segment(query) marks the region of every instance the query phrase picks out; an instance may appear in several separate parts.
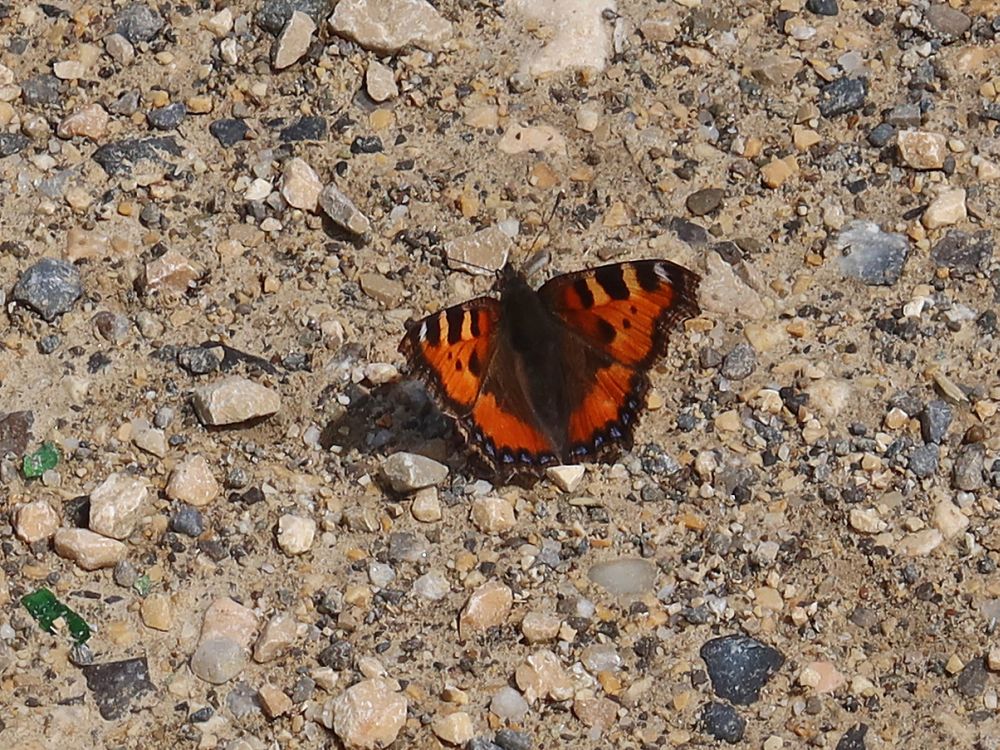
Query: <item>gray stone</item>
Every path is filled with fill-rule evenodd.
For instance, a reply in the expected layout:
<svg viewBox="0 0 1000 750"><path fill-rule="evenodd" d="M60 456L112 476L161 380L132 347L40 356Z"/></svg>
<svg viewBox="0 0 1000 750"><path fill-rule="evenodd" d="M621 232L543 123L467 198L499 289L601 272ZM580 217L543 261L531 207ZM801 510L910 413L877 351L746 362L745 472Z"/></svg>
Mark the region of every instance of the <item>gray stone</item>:
<svg viewBox="0 0 1000 750"><path fill-rule="evenodd" d="M172 531L192 537L199 537L204 530L204 520L202 514L196 508L181 502L170 517L170 528Z"/></svg>
<svg viewBox="0 0 1000 750"><path fill-rule="evenodd" d="M742 343L732 349L724 358L720 370L721 374L728 379L736 381L744 379L752 374L756 366L756 355L750 344Z"/></svg>
<svg viewBox="0 0 1000 750"><path fill-rule="evenodd" d="M597 563L589 568L587 575L589 579L613 595L621 597L634 597L653 591L657 570L655 564L640 558L623 558Z"/></svg>
<svg viewBox="0 0 1000 750"><path fill-rule="evenodd" d="M856 220L848 224L833 240L833 246L840 254L838 259L841 272L846 276L856 278L869 285L891 285L897 282L900 276L909 251L909 240L902 234L883 232L876 223L860 220Z"/></svg>
<svg viewBox="0 0 1000 750"><path fill-rule="evenodd" d="M34 420L34 415L32 411L18 411L0 415L0 457L7 453L11 453L20 457L25 451L32 438L32 428Z"/></svg>
<svg viewBox="0 0 1000 750"><path fill-rule="evenodd" d="M949 230L945 236L932 248L931 259L938 266L958 271L985 271L993 255L994 243L990 230L983 230L971 235L960 230Z"/></svg>
<svg viewBox="0 0 1000 750"><path fill-rule="evenodd" d="M822 117L829 118L859 110L864 106L868 91L868 81L864 78L840 78L822 87L818 104Z"/></svg>
<svg viewBox="0 0 1000 750"><path fill-rule="evenodd" d="M745 732L747 722L732 706L718 702L711 702L702 707L701 722L708 734L715 739L724 741L730 744L735 744L741 741Z"/></svg>
<svg viewBox="0 0 1000 750"><path fill-rule="evenodd" d="M700 650L701 657L705 661L715 694L719 697L738 705L750 705L759 699L761 689L784 663L784 657L779 651L747 635L737 634L712 639L705 643Z"/></svg>
<svg viewBox="0 0 1000 750"><path fill-rule="evenodd" d="M947 402L940 400L933 400L926 405L919 416L922 438L927 443L940 443L945 436L952 421L953 415L951 406Z"/></svg>
<svg viewBox="0 0 1000 750"><path fill-rule="evenodd" d="M932 443L928 443L914 448L910 455L908 462L908 468L919 478L923 479L934 475L938 469L939 461L939 445Z"/></svg>
<svg viewBox="0 0 1000 750"><path fill-rule="evenodd" d="M976 657L967 662L957 677L956 684L959 693L968 698L974 698L982 695L985 690L988 676L985 661L982 657Z"/></svg>
<svg viewBox="0 0 1000 750"><path fill-rule="evenodd" d="M56 105L62 99L61 82L54 75L42 74L25 80L20 83L21 89L21 95L24 103L30 106Z"/></svg>
<svg viewBox="0 0 1000 750"><path fill-rule="evenodd" d="M19 133L0 133L0 159L18 153L28 146L30 142L26 136Z"/></svg>
<svg viewBox="0 0 1000 750"><path fill-rule="evenodd" d="M148 42L155 38L166 24L163 17L157 12L145 4L136 2L125 7L112 19L111 24L115 31L134 45L140 42Z"/></svg>
<svg viewBox="0 0 1000 750"><path fill-rule="evenodd" d="M953 486L957 489L970 492L980 490L984 486L985 446L981 443L976 443L962 448L954 464L952 479Z"/></svg>
<svg viewBox="0 0 1000 750"><path fill-rule="evenodd" d="M139 139L128 139L103 145L94 152L92 157L105 171L110 176L118 176L129 175L138 163L145 161L167 167L169 163L163 155L180 156L182 152L172 135Z"/></svg>
<svg viewBox="0 0 1000 750"><path fill-rule="evenodd" d="M296 10L309 16L319 27L329 15L335 3L331 0L266 0L262 4L255 17L256 24L273 35L278 36Z"/></svg>
<svg viewBox="0 0 1000 750"><path fill-rule="evenodd" d="M150 678L147 661L145 656L121 661L99 664L90 664L82 668L83 675L94 698L103 720L117 720L123 718L129 711L133 702L143 695L156 689Z"/></svg>
<svg viewBox="0 0 1000 750"><path fill-rule="evenodd" d="M448 467L430 458L417 454L405 452L399 452L387 458L381 467L383 475L393 490L400 493L410 493L425 487L436 486L446 479L449 472Z"/></svg>
<svg viewBox="0 0 1000 750"><path fill-rule="evenodd" d="M187 114L187 108L183 103L175 102L162 107L157 108L150 110L147 114L147 120L151 127L158 130L172 130L178 127L185 118Z"/></svg>
<svg viewBox="0 0 1000 750"><path fill-rule="evenodd" d="M721 204L726 191L716 188L707 188L695 192L689 195L686 201L686 206L692 215L698 217L714 212Z"/></svg>
<svg viewBox="0 0 1000 750"><path fill-rule="evenodd" d="M13 299L31 308L49 323L71 309L74 302L81 296L83 289L80 274L72 264L65 260L52 258L43 258L23 273L13 290Z"/></svg>

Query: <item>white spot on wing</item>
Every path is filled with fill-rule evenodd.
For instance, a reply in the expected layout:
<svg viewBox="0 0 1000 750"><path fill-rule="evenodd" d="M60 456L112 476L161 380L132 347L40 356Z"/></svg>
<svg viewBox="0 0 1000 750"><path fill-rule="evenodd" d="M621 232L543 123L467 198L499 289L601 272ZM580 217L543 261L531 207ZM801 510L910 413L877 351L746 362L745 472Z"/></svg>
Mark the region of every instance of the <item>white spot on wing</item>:
<svg viewBox="0 0 1000 750"><path fill-rule="evenodd" d="M661 263L657 263L654 268L656 275L664 281L670 281L669 271L666 265Z"/></svg>
<svg viewBox="0 0 1000 750"><path fill-rule="evenodd" d="M422 322L418 334L418 338L421 342L426 340L427 326L426 322Z"/></svg>

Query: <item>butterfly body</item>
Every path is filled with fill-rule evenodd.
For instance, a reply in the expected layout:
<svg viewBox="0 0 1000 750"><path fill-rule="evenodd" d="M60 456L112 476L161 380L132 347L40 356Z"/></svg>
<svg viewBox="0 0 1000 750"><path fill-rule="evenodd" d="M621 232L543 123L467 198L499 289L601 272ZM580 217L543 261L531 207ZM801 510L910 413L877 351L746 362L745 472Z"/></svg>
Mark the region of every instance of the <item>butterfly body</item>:
<svg viewBox="0 0 1000 750"><path fill-rule="evenodd" d="M697 314L697 275L669 261L651 260L622 263L555 277L536 290L516 270L504 268L496 289L500 297L481 297L430 315L410 327L399 348L486 460L499 470L535 469L549 465L601 459L618 446L628 445L648 384L647 370L664 350L669 329L679 321Z"/></svg>

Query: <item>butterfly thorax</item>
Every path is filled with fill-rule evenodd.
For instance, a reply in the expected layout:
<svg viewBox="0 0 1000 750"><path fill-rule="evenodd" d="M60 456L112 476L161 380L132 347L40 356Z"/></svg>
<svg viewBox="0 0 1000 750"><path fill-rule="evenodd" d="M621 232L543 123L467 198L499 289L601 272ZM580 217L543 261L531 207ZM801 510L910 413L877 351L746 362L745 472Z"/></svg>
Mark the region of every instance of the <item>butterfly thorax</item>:
<svg viewBox="0 0 1000 750"><path fill-rule="evenodd" d="M564 330L536 292L519 273L504 279L501 297L501 335L509 346L507 350L513 355L504 365L509 377L516 378L519 389L507 388L504 393L521 391L536 418L536 427L546 433L560 450L566 443L566 430L570 409L563 387L565 381L564 364L559 356L563 342Z"/></svg>

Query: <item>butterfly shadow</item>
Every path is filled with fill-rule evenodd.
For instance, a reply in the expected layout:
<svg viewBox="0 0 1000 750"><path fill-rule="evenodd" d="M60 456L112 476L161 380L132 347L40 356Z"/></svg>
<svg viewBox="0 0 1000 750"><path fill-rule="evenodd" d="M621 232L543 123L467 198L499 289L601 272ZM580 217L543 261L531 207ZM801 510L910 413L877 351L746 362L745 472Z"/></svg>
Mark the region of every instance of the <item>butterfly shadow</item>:
<svg viewBox="0 0 1000 750"><path fill-rule="evenodd" d="M456 427L453 419L441 411L419 381L402 379L366 389L357 388L352 395L351 404L324 425L319 440L320 446L326 451L337 445L342 455L353 453L378 461L396 452L409 452L430 457L447 464L453 475L462 476L470 480L485 479L497 487L512 484L530 489L539 481L539 476L520 472L501 472L471 449Z"/></svg>

